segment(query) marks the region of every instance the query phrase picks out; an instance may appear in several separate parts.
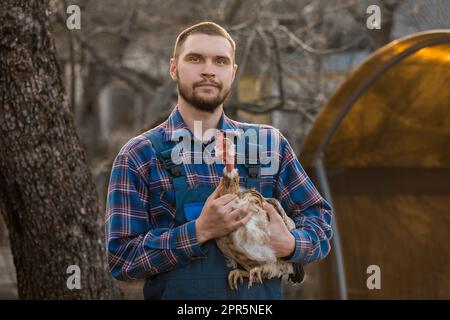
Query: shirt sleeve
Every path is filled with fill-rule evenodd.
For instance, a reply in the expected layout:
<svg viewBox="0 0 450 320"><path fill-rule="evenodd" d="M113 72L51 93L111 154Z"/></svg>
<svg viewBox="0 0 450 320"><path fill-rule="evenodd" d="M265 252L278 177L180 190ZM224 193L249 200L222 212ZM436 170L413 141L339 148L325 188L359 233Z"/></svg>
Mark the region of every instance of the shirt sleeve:
<svg viewBox="0 0 450 320"><path fill-rule="evenodd" d="M276 179L276 196L288 215L294 220L296 228L290 231L295 238L295 248L292 254L284 259L288 261L296 262L304 265L325 258L329 253L331 248L330 241L333 234L331 224L332 214L333 214L331 206L320 194L302 167L287 139L279 132L281 138L280 147L281 162L280 169Z"/></svg>
<svg viewBox="0 0 450 320"><path fill-rule="evenodd" d="M200 246L197 239L195 229L195 221L171 228L163 228L151 225L148 188L145 176L149 176L147 171L144 176L142 171L145 166L142 162L136 161L131 153L121 151L113 163L108 191L105 228L109 269L113 277L119 280L129 280L140 279L174 269L187 263L196 257L204 257L205 253Z"/></svg>

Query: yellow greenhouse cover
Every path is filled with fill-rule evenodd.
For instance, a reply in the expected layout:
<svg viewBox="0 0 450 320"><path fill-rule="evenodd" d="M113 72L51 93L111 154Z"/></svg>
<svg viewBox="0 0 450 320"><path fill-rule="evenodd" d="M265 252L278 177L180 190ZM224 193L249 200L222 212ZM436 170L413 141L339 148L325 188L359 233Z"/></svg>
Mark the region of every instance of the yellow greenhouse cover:
<svg viewBox="0 0 450 320"><path fill-rule="evenodd" d="M300 151L300 159L307 172L314 176L318 158L323 160L339 233L348 298L415 299L450 299L450 30L438 30L418 34L394 41L377 51L348 76L321 111ZM336 265L333 251L330 257L319 263L319 271L313 278L322 298L338 298ZM372 278L371 266L379 267L380 278L379 289L369 289Z"/></svg>

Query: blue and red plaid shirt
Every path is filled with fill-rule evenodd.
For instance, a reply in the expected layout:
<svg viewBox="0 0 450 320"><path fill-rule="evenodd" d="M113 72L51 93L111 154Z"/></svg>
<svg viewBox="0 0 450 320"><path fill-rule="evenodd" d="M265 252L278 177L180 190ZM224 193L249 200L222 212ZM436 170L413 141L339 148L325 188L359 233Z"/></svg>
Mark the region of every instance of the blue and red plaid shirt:
<svg viewBox="0 0 450 320"><path fill-rule="evenodd" d="M122 148L113 163L108 192L105 226L109 269L114 278L121 280L131 280L144 278L174 269L206 255L196 238L195 221L191 221L179 226L175 225L174 187L171 183L170 176L156 156L153 146L145 135L142 134L128 141ZM279 130L267 125L259 125L259 131L263 130L278 141L276 150L267 149L267 157L278 157L279 163L278 171L273 175L261 175L261 189L272 188L274 198L278 199L288 215L295 221L296 229L290 231L295 237L296 246L292 255L286 260L303 264L323 259L330 251L332 209L327 201L320 195L302 167L289 143ZM217 187L224 165L192 162L184 165L189 187L202 186ZM176 106L168 119L153 130L160 130L165 141L170 140L175 130L188 129ZM224 130L244 130L245 124L229 119L223 112L218 128ZM193 159L198 155L188 154Z"/></svg>

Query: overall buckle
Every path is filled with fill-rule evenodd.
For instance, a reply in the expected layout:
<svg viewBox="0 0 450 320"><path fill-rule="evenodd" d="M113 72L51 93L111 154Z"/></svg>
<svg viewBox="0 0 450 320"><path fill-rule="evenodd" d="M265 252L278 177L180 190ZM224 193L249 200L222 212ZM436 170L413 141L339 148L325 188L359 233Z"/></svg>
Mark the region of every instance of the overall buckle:
<svg viewBox="0 0 450 320"><path fill-rule="evenodd" d="M248 170L248 177L251 178L259 178L260 176L260 172L261 166L258 164L245 164L245 168L246 166Z"/></svg>

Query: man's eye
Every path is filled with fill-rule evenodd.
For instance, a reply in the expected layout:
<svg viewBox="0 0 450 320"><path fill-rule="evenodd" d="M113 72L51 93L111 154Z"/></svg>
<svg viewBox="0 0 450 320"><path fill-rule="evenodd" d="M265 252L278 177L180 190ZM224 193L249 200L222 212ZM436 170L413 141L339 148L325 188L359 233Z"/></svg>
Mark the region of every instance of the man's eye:
<svg viewBox="0 0 450 320"><path fill-rule="evenodd" d="M220 65L226 64L226 60L224 59L218 59L217 58L216 63Z"/></svg>
<svg viewBox="0 0 450 320"><path fill-rule="evenodd" d="M190 58L189 56L189 61L192 62L199 62L200 60L198 57L192 56Z"/></svg>

